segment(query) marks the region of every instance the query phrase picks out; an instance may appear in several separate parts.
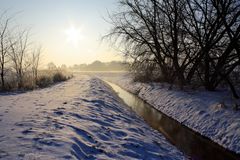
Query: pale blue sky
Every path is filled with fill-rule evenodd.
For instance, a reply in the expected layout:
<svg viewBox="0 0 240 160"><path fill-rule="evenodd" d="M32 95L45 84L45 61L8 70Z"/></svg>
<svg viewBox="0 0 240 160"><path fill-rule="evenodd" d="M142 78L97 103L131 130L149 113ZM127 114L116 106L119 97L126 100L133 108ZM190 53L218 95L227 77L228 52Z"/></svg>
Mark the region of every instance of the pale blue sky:
<svg viewBox="0 0 240 160"><path fill-rule="evenodd" d="M96 59L104 61L117 60L121 59L112 48L111 49L107 43L100 43L101 35L104 35L109 29L109 24L103 20L103 17L107 17L107 10L111 11L117 8L117 0L0 0L0 7L1 11L8 10L9 15L19 12L15 17L16 23L26 27L31 27L32 36L35 41L41 43L44 49L43 59L45 64L52 61L58 65L64 64L71 65L69 64L90 63ZM78 31L77 45L66 40L70 37L66 33L71 27Z"/></svg>

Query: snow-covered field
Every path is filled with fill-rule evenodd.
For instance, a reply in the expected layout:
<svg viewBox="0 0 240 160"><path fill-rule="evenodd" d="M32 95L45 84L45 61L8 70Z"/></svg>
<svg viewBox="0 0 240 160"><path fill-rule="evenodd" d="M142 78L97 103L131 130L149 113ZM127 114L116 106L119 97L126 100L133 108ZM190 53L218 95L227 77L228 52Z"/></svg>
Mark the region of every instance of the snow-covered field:
<svg viewBox="0 0 240 160"><path fill-rule="evenodd" d="M134 159L146 159L176 160L185 159L184 155L173 146L167 142L165 138L159 133L151 128L139 117L127 107L107 85L98 79L88 76L80 75L68 81L45 89L19 94L0 94L0 159L8 160L13 159L45 159L43 160L54 159L121 159L125 160Z"/></svg>
<svg viewBox="0 0 240 160"><path fill-rule="evenodd" d="M222 146L231 150L237 153L240 153L240 111L235 111L231 106L230 102L231 98L231 94L226 91L217 92L197 91L187 90L189 91L183 91L176 89L169 90L169 85L165 84L155 83L142 83L132 82L131 76L127 74L97 74L102 78L112 82L133 93L136 94L141 98L153 106L157 109L188 127L201 134L211 139ZM223 107L222 102L226 103L228 107Z"/></svg>

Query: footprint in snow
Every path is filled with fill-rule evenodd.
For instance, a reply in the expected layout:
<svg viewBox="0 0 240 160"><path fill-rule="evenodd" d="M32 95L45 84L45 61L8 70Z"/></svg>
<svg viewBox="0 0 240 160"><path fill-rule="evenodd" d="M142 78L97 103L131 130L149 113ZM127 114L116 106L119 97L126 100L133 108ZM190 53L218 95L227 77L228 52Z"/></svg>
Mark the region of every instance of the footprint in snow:
<svg viewBox="0 0 240 160"><path fill-rule="evenodd" d="M5 151L0 150L0 159L3 158L7 157L9 154Z"/></svg>
<svg viewBox="0 0 240 160"><path fill-rule="evenodd" d="M118 137L123 138L127 136L127 133L123 132L124 131L111 130L112 133Z"/></svg>
<svg viewBox="0 0 240 160"><path fill-rule="evenodd" d="M83 138L84 140L93 144L94 144L98 143L94 140L92 135L88 132L82 129L78 128L74 126L69 125L69 127L70 127L74 130L76 134Z"/></svg>
<svg viewBox="0 0 240 160"><path fill-rule="evenodd" d="M27 129L23 131L22 130L22 134L26 135L32 133L33 133L33 132L32 128L29 128Z"/></svg>
<svg viewBox="0 0 240 160"><path fill-rule="evenodd" d="M54 115L55 114L59 116L63 115L65 113L62 111L54 111Z"/></svg>

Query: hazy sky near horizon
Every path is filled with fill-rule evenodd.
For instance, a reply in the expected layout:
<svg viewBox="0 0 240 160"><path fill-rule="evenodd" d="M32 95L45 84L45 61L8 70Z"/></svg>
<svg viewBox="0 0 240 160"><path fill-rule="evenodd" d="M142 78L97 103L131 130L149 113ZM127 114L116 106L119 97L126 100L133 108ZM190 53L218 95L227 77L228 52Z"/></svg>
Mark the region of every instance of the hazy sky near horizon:
<svg viewBox="0 0 240 160"><path fill-rule="evenodd" d="M106 61L117 60L121 60L121 56L117 54L115 50L111 48L107 41L101 42L101 36L107 33L111 26L103 19L107 17L107 10L111 12L113 10L117 8L117 0L0 0L0 7L1 11L8 10L8 14L12 15L17 13L14 19L14 21L24 27L31 27L31 38L37 43L41 44L43 48L42 63L46 64L49 62L53 62L58 65L65 64L67 65L85 63L90 63L96 60Z"/></svg>

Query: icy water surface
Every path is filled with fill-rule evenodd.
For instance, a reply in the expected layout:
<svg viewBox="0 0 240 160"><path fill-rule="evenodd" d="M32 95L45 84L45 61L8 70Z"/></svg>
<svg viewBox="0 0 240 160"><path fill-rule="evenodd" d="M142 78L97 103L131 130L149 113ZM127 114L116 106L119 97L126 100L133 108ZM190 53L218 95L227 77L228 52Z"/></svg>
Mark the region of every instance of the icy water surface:
<svg viewBox="0 0 240 160"><path fill-rule="evenodd" d="M150 126L159 131L173 144L187 155L194 160L240 160L240 156L232 152L228 151L221 147L217 144L212 142L208 139L201 136L201 135L194 132L182 125L178 122L170 118L158 111L148 104L136 96L124 90L118 86L110 82L104 81L112 87L114 91L118 93L119 97L131 108L139 115L144 118L144 119Z"/></svg>

